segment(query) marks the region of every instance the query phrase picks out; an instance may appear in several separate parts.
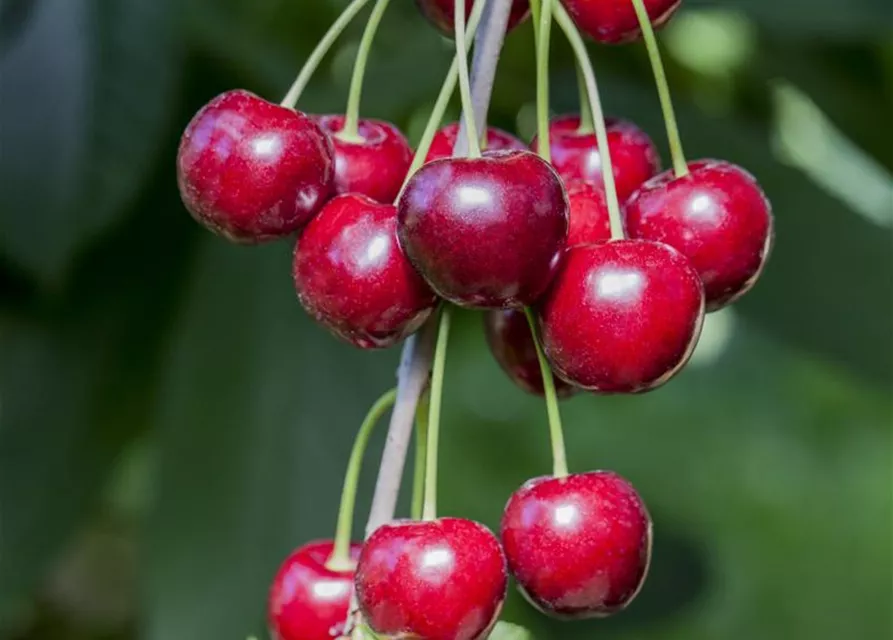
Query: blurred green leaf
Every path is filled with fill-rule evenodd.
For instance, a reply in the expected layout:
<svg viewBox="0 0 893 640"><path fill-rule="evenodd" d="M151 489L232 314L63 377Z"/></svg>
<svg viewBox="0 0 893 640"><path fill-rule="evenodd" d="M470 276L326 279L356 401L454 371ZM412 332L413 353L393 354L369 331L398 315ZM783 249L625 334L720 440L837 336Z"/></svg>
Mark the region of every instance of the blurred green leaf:
<svg viewBox="0 0 893 640"><path fill-rule="evenodd" d="M520 626L501 621L495 627L488 640L534 640L533 635L526 629Z"/></svg>

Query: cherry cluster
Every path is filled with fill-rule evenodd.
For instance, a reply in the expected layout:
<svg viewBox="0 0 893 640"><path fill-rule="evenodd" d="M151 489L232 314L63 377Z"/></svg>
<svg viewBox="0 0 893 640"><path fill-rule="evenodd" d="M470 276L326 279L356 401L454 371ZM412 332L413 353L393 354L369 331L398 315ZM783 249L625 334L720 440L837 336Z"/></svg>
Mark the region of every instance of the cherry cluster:
<svg viewBox="0 0 893 640"><path fill-rule="evenodd" d="M544 613L566 619L607 616L624 608L640 590L651 558L652 525L643 501L628 481L612 472L568 473L557 399L579 392L640 393L662 386L685 365L697 341L705 314L730 304L753 286L767 259L774 232L770 205L752 175L727 161L685 161L654 32L679 6L677 0L514 0L507 9L509 30L533 14L537 59L538 134L529 144L490 126L480 131L470 92L467 46L490 0L415 0L423 15L456 45L457 54L416 152L392 123L358 117L367 54L388 1L376 1L361 42L345 115L311 116L294 108L313 71L339 34L369 0L353 0L316 48L281 105L242 90L228 91L201 108L184 132L177 159L178 181L185 207L205 227L237 243L255 243L297 235L292 270L297 297L309 314L338 337L363 349L390 347L413 334L439 309L440 324L430 386L418 416L419 472L415 481L412 518L380 526L362 545L349 541L359 466L373 425L396 400L392 389L375 403L360 429L349 464L335 540L306 544L286 559L274 581L268 606L271 631L278 640L385 637L430 640L486 639L497 622L511 574L528 600ZM546 397L555 473L528 481L507 501L498 537L480 523L436 516L437 440L451 305L484 310L485 333L492 353L510 378L526 391ZM661 172L659 155L649 137L631 121L605 119L582 34L605 44L645 39L667 125L674 169ZM548 50L553 21L565 32L578 59L581 81L581 113L548 119ZM459 82L463 120L441 127L444 110Z"/></svg>

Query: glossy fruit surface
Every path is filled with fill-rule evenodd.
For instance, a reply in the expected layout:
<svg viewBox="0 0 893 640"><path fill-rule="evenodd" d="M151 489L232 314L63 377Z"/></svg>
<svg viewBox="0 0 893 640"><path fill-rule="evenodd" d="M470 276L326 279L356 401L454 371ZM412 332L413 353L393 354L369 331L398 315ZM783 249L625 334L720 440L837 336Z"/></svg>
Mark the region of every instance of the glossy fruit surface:
<svg viewBox="0 0 893 640"><path fill-rule="evenodd" d="M569 248L577 245L603 242L611 239L610 218L604 190L587 182L575 182L566 184L569 201L569 230L567 244Z"/></svg>
<svg viewBox="0 0 893 640"><path fill-rule="evenodd" d="M563 4L580 30L586 35L599 42L610 44L621 43L639 39L642 34L632 0L562 0ZM670 19L681 4L681 0L643 0L647 14L651 19L653 27L658 28L662 26Z"/></svg>
<svg viewBox="0 0 893 640"><path fill-rule="evenodd" d="M283 563L274 580L268 599L268 623L274 640L332 640L343 630L349 609L354 577L353 571L334 571L326 567L334 546L333 541L316 541L299 548ZM355 561L359 558L361 545L355 543L351 548L351 558Z"/></svg>
<svg viewBox="0 0 893 640"><path fill-rule="evenodd" d="M421 13L433 25L445 35L452 38L455 32L454 28L455 18L455 0L415 0ZM512 0L512 6L510 12L507 30L513 29L529 15L530 9L528 0ZM466 22L474 7L474 0L466 0Z"/></svg>
<svg viewBox="0 0 893 640"><path fill-rule="evenodd" d="M505 509L501 526L501 535L510 569L525 596L541 611L558 617L574 619L606 616L621 610L633 600L644 581L650 561L652 530L651 519L641 498L626 480L613 472L597 471L560 478L543 477L530 480L512 495Z"/></svg>
<svg viewBox="0 0 893 640"><path fill-rule="evenodd" d="M566 252L561 270L539 308L544 349L554 371L567 381L580 387L601 392L642 392L658 387L679 371L689 358L699 335L704 313L704 293L697 271L683 255L668 245L640 240L615 240L606 243L574 247Z"/></svg>
<svg viewBox="0 0 893 640"><path fill-rule="evenodd" d="M457 304L470 307L505 308L529 305L544 292L557 269L560 256L566 241L568 222L568 201L562 182L553 169L539 157L527 151L486 152L483 158L457 158L440 160L424 165L410 180L398 204L398 234L401 244L412 262L439 295Z"/></svg>
<svg viewBox="0 0 893 640"><path fill-rule="evenodd" d="M330 142L313 120L301 113L270 103L247 91L235 90L220 95L199 110L182 134L177 157L177 175L180 194L186 208L196 220L211 230L233 241L251 243L278 238L292 233L308 222L331 195L334 170L333 154Z"/></svg>
<svg viewBox="0 0 893 640"><path fill-rule="evenodd" d="M433 310L436 300L434 293L405 257L396 237L396 208L392 205L380 204L365 196L349 194L332 199L301 234L295 248L293 264L293 277L299 299L309 314L339 337L356 346L367 348L391 346L417 330Z"/></svg>
<svg viewBox="0 0 893 640"><path fill-rule="evenodd" d="M618 198L622 204L642 183L656 174L660 169L660 157L651 139L640 128L628 121L610 118L606 120L609 147ZM550 144L551 162L565 182L589 181L603 189L602 164L595 133L579 133L580 120L578 115L566 115L551 119L550 125ZM530 148L537 149L537 138L533 138Z"/></svg>
<svg viewBox="0 0 893 640"><path fill-rule="evenodd" d="M335 190L337 194L355 193L367 196L380 203L392 203L398 194L411 163L413 152L406 138L394 125L380 120L362 119L358 122L360 140L354 141L341 139L337 134L343 129L345 117L341 115L317 116L317 121L323 130L330 134L334 149L335 165Z"/></svg>
<svg viewBox="0 0 893 640"><path fill-rule="evenodd" d="M496 621L506 594L507 574L504 556L498 540L489 529L473 521L455 518L442 518L432 521L398 521L382 526L367 540L359 559L356 576L357 595L364 618L373 631L388 638L411 638L419 640L484 640Z"/></svg>
<svg viewBox="0 0 893 640"><path fill-rule="evenodd" d="M460 129L459 123L451 123L438 130L432 140L425 162L452 157L454 148ZM492 151L509 150L524 150L528 147L521 140L506 132L493 127L487 127L487 133L486 150Z"/></svg>
<svg viewBox="0 0 893 640"><path fill-rule="evenodd" d="M703 160L689 164L690 174L677 179L672 172L666 172L647 182L627 204L625 215L629 237L665 242L687 256L697 270L704 284L708 310L715 310L729 304L752 288L759 276L768 258L773 240L773 219L770 204L754 178L743 169L727 162L712 160Z"/></svg>

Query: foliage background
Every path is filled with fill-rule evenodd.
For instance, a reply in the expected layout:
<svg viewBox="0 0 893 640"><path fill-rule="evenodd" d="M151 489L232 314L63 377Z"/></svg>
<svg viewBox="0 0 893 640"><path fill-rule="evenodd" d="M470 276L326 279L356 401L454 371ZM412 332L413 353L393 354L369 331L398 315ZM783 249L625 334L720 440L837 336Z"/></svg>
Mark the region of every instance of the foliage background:
<svg viewBox="0 0 893 640"><path fill-rule="evenodd" d="M397 353L360 353L338 343L306 319L290 287L288 243L241 249L200 231L179 204L172 168L178 134L196 108L223 89L241 85L276 100L344 0L4 0L0 13L0 637L21 640L237 640L262 631L265 590L278 563L296 544L333 532L340 481L353 432L372 398L391 384ZM739 162L758 176L776 207L778 246L762 282L733 312L712 317L692 367L666 388L639 398L577 398L564 404L572 467L617 469L635 482L653 510L657 534L653 572L640 598L627 612L609 621L563 625L548 623L513 595L505 617L530 627L540 639L884 638L891 625L891 293L893 49L889 0L782 2L775 0L689 0L663 37L688 156L718 156ZM496 524L505 499L524 479L549 471L544 408L512 386L489 358L475 314L465 313L458 322L447 371L442 510ZM363 113L394 119L416 138L449 59L449 47L417 15L410 0L398 0L386 17L370 67ZM608 110L640 123L664 147L659 111L642 47L592 48ZM529 25L511 35L501 67L490 121L529 136L532 126L532 38ZM342 110L359 23L340 44L300 104L308 112ZM576 91L567 46L555 44L555 111L575 110ZM367 466L360 506L366 509L380 438Z"/></svg>

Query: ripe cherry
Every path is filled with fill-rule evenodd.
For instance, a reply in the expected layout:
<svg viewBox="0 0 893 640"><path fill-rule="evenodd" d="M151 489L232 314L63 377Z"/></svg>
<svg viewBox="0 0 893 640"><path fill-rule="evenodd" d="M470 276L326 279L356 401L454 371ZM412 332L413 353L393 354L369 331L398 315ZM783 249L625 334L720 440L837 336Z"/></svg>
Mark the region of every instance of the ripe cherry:
<svg viewBox="0 0 893 640"><path fill-rule="evenodd" d="M329 141L313 120L301 113L266 101L247 91L235 90L220 95L199 110L182 134L177 157L178 186L184 205L194 218L209 229L233 241L245 243L259 242L288 235L307 223L319 210L331 195L334 171L333 152Z"/></svg>
<svg viewBox="0 0 893 640"><path fill-rule="evenodd" d="M455 0L415 0L419 10L426 19L446 36L452 38L454 34L455 14ZM529 15L530 9L528 0L513 0L508 23L508 30L513 29ZM474 6L474 0L466 0L466 17L470 15Z"/></svg>
<svg viewBox="0 0 893 640"><path fill-rule="evenodd" d="M460 129L459 123L451 123L437 131L431 143L425 162L452 157L454 148ZM490 151L509 150L523 150L528 147L520 140L511 134L494 127L488 127L485 148Z"/></svg>
<svg viewBox="0 0 893 640"><path fill-rule="evenodd" d="M417 330L430 314L436 302L435 295L408 261L396 238L396 209L394 205L376 203L365 195L347 194L332 199L302 233L295 248L293 266L294 283L300 300L310 315L342 339L362 348L391 346Z"/></svg>
<svg viewBox="0 0 893 640"><path fill-rule="evenodd" d="M697 271L683 255L668 245L640 240L616 240L602 244L578 246L567 251L560 271L539 308L544 350L555 372L567 381L582 388L603 392L641 392L656 388L671 378L687 362L699 335L704 313L704 293Z"/></svg>
<svg viewBox="0 0 893 640"><path fill-rule="evenodd" d="M316 541L301 547L285 560L274 579L268 599L268 621L274 640L332 640L343 632L349 609L355 571L337 571L326 567L335 546L332 541ZM354 543L351 547L351 557L355 563L359 557L361 545Z"/></svg>
<svg viewBox="0 0 893 640"><path fill-rule="evenodd" d="M598 471L559 478L543 477L530 480L511 496L505 509L501 526L501 537L510 569L524 595L542 612L559 617L575 619L606 616L625 608L637 595L646 576L651 554L652 523L642 499L626 480L612 472Z"/></svg>
<svg viewBox="0 0 893 640"><path fill-rule="evenodd" d="M469 520L456 518L442 518L431 521L398 521L379 527L367 541L360 556L355 579L357 596L364 619L373 631L388 638L413 638L419 640L484 640L494 626L506 595L507 573L504 556L498 540L485 526Z"/></svg>
<svg viewBox="0 0 893 640"><path fill-rule="evenodd" d="M340 115L317 116L317 121L325 132L330 134L334 148L335 166L335 190L337 194L354 193L365 195L380 203L392 203L399 193L412 159L412 150L404 135L392 124L380 120L362 119L358 121L358 140L345 140L337 135L344 127L345 117Z"/></svg>
<svg viewBox="0 0 893 640"><path fill-rule="evenodd" d="M729 304L752 288L767 261L773 239L773 220L770 204L754 178L743 169L723 161L703 160L689 164L690 174L677 179L672 172L666 172L648 181L627 204L625 218L629 237L665 242L686 255L699 272L705 288L707 310L713 311Z"/></svg>
<svg viewBox="0 0 893 640"><path fill-rule="evenodd" d="M440 160L424 165L410 180L398 204L398 237L408 257L437 293L456 304L473 307L504 308L529 305L544 292L557 269L560 255L565 245L568 223L568 201L562 182L550 165L527 150L486 152L483 158L457 158Z"/></svg>
<svg viewBox="0 0 893 640"><path fill-rule="evenodd" d="M651 139L640 128L628 121L608 118L606 122L609 146L618 198L622 204L642 183L656 174L660 169L660 157ZM566 115L552 119L549 126L551 162L560 176L567 182L587 181L603 187L601 156L594 133L579 133L580 119L578 115ZM537 149L537 137L531 143L531 149Z"/></svg>
<svg viewBox="0 0 893 640"><path fill-rule="evenodd" d="M567 244L569 248L578 245L596 243L611 240L610 218L604 189L596 187L589 182L578 182L566 183L569 202L569 228Z"/></svg>
<svg viewBox="0 0 893 640"><path fill-rule="evenodd" d="M621 43L639 39L642 34L632 0L562 0L565 7L578 27L584 34L597 41L608 44ZM664 25L672 16L681 4L681 0L642 0L653 27L658 28Z"/></svg>

